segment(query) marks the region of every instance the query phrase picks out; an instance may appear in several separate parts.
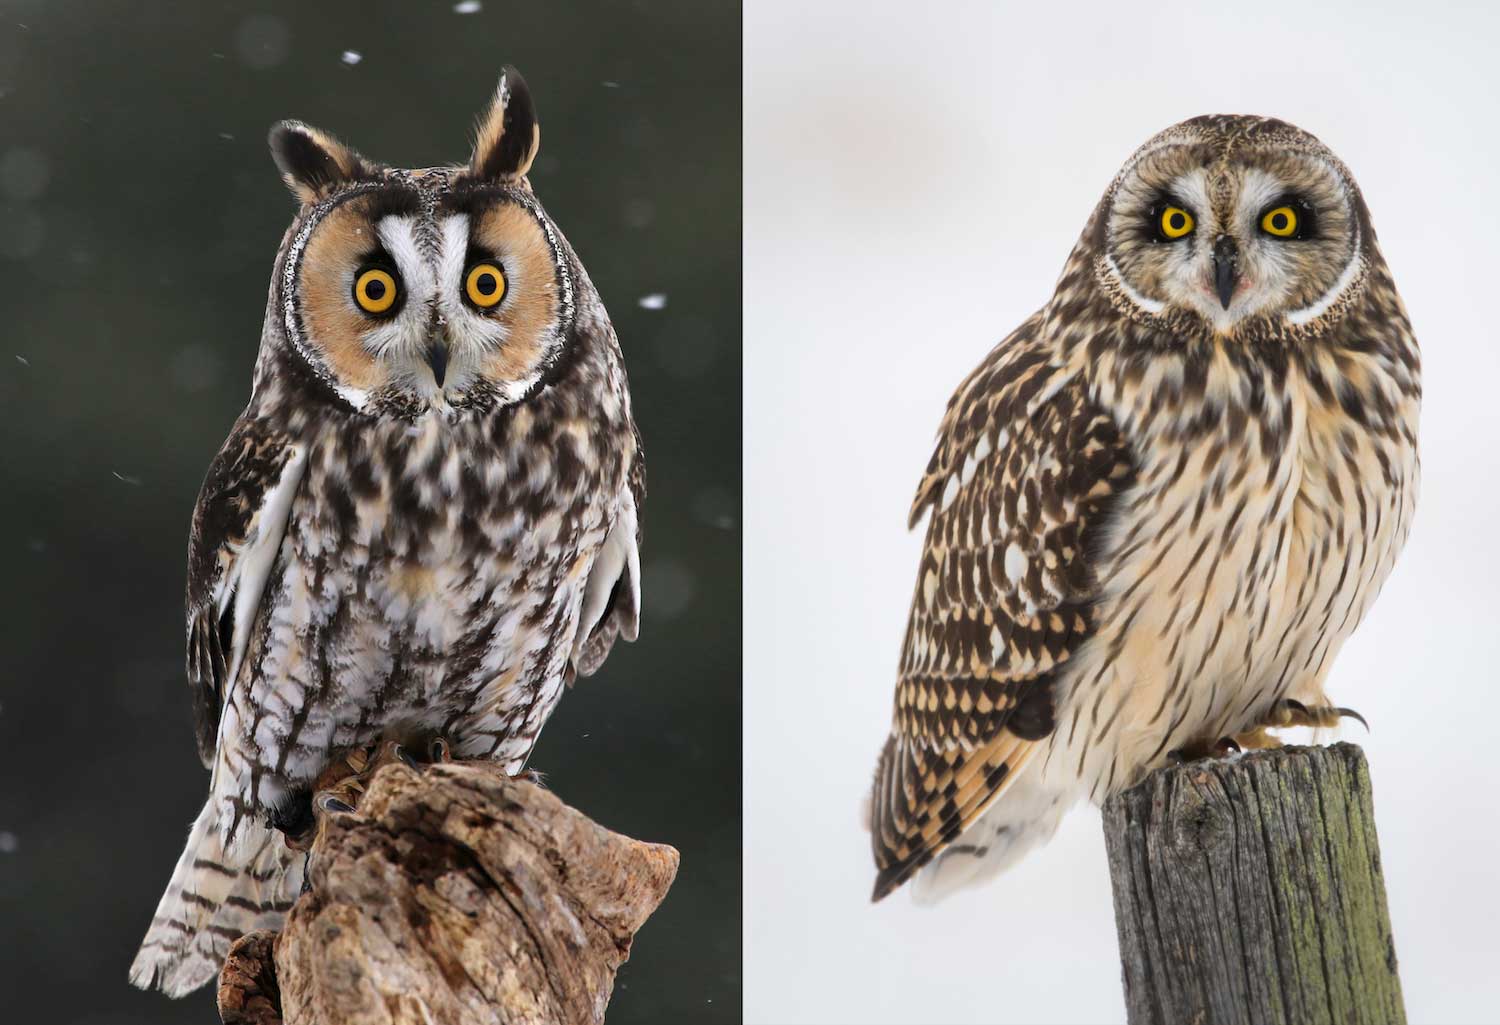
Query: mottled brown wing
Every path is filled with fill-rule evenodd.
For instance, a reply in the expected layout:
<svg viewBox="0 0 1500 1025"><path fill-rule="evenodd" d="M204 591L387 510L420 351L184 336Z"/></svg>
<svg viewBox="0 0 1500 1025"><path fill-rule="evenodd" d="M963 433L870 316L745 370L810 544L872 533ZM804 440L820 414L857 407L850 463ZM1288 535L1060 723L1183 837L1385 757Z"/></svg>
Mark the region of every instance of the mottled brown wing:
<svg viewBox="0 0 1500 1025"><path fill-rule="evenodd" d="M1116 495L1134 477L1130 457L1113 421L1090 402L1081 384L1053 363L1037 336L1042 320L1038 313L1000 344L954 394L942 425L939 441L912 508L911 525L932 511L901 660L892 731L877 766L871 809L872 842L878 874L873 897L878 901L927 863L983 812L1054 724L1051 675L1093 631L1096 580L1090 564L1091 539Z"/></svg>
<svg viewBox="0 0 1500 1025"><path fill-rule="evenodd" d="M306 448L249 416L247 411L238 421L209 467L195 507L190 531L186 596L187 632L186 671L193 695L195 729L199 756L207 768L213 763L224 690L237 667L281 541L306 461Z"/></svg>

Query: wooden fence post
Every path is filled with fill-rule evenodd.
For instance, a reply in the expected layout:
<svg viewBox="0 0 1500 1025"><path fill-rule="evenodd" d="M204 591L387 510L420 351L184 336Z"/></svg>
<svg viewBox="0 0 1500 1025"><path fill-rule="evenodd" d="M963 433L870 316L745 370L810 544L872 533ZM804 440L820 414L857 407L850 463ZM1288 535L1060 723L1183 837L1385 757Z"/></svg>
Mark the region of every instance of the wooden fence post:
<svg viewBox="0 0 1500 1025"><path fill-rule="evenodd" d="M1368 766L1359 747L1343 743L1327 747L1289 747L1167 767L1105 802L1104 821L1129 1025L1317 1025L1402 1025L1405 1016L1376 835Z"/></svg>

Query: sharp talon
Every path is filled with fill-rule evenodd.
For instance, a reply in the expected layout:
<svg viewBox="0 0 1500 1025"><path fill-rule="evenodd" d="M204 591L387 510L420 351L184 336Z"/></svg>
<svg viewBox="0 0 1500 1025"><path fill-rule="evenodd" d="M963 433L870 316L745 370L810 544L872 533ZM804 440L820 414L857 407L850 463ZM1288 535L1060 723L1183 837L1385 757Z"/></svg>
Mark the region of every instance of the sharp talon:
<svg viewBox="0 0 1500 1025"><path fill-rule="evenodd" d="M1338 707L1333 710L1341 717L1348 717L1357 720L1369 733L1370 729L1369 724L1361 714L1351 709L1342 707Z"/></svg>
<svg viewBox="0 0 1500 1025"><path fill-rule="evenodd" d="M430 745L430 761L435 764L450 761L451 757L449 746L445 740L441 738L435 738Z"/></svg>
<svg viewBox="0 0 1500 1025"><path fill-rule="evenodd" d="M1226 754L1233 753L1241 753L1242 749L1239 743L1232 737L1225 737L1220 739L1217 746Z"/></svg>
<svg viewBox="0 0 1500 1025"><path fill-rule="evenodd" d="M321 794L318 799L318 805L320 810L326 813L339 814L346 814L351 813L355 810L353 806L330 794Z"/></svg>
<svg viewBox="0 0 1500 1025"><path fill-rule="evenodd" d="M419 764L413 756L402 746L398 744L393 747L392 753L399 761L408 767L415 770L420 770Z"/></svg>

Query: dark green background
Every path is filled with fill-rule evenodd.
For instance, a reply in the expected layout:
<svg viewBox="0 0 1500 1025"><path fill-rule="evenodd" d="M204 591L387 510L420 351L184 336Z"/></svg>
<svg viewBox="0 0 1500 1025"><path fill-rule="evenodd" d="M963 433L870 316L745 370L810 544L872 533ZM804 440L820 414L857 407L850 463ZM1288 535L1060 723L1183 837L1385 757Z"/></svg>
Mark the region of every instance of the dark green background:
<svg viewBox="0 0 1500 1025"><path fill-rule="evenodd" d="M273 256L294 210L263 143L272 121L294 116L331 131L375 159L409 167L461 161L504 62L518 65L532 87L543 131L532 185L577 250L610 310L623 345L649 464L642 637L566 696L532 759L558 794L610 827L681 849L682 871L664 906L640 934L611 1003L610 1023L738 1020L740 1001L740 15L738 5L695 2L568 4L484 0L481 12L462 16L444 3L5 3L0 4L0 516L0 991L8 1021L121 1022L215 1021L207 993L176 1003L128 988L125 973L207 788L193 745L182 659L185 542L190 512L203 471L247 398ZM665 310L641 309L640 296L665 293Z"/></svg>

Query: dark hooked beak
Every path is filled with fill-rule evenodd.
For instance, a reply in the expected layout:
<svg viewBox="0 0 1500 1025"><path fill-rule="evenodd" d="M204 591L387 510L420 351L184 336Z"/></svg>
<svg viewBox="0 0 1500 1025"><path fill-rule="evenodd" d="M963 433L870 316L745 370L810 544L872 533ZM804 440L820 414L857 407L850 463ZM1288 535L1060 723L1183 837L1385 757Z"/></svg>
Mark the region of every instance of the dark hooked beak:
<svg viewBox="0 0 1500 1025"><path fill-rule="evenodd" d="M427 361L432 370L436 384L439 388L443 387L448 362L449 352L446 340L433 340L429 345L427 352Z"/></svg>
<svg viewBox="0 0 1500 1025"><path fill-rule="evenodd" d="M1214 267L1214 278L1215 290L1223 308L1227 310L1230 305L1234 292L1239 280L1238 266L1238 247L1234 239L1227 235L1220 235L1215 242L1212 256Z"/></svg>

